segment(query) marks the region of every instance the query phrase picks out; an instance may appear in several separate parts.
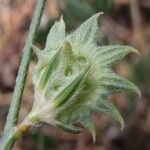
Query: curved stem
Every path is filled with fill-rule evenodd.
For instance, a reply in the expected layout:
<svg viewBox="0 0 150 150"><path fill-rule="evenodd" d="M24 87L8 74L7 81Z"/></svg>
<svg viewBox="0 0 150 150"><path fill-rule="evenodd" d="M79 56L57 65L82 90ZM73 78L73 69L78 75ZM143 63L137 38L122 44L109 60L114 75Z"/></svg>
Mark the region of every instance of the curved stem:
<svg viewBox="0 0 150 150"><path fill-rule="evenodd" d="M15 126L17 122L18 116L19 113L21 100L25 84L28 68L32 53L32 44L34 44L36 35L40 22L45 3L46 0L38 0L34 16L32 20L30 28L28 37L25 44L23 51L23 53L20 66L19 68L18 75L16 80L16 84L12 98L8 115L4 131L3 136L0 143L0 150L10 150L13 146L15 142L16 138L13 136L17 133L13 131ZM2 145L8 145L7 147Z"/></svg>
<svg viewBox="0 0 150 150"><path fill-rule="evenodd" d="M1 147L0 145L1 150L8 150L12 149L13 146L16 140L17 140L25 133L33 126L29 124L19 124L21 125L10 128L10 130L7 130L7 134L4 134L3 137L4 140L1 141Z"/></svg>

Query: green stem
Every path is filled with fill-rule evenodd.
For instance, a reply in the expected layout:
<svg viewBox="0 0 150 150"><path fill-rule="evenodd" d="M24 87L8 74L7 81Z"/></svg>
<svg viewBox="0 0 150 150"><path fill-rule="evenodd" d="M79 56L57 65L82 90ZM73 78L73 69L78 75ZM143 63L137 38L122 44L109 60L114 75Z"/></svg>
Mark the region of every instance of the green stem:
<svg viewBox="0 0 150 150"><path fill-rule="evenodd" d="M27 73L31 57L32 53L32 44L34 44L36 35L40 22L45 3L46 0L38 0L34 16L32 20L30 28L28 37L25 44L23 51L23 53L20 66L19 68L18 75L16 80L16 84L12 98L8 115L4 131L3 136L0 143L0 150L10 150L13 146L15 142L16 138L14 138L15 133L16 134L13 130L17 122L18 116L19 113L21 100L25 84Z"/></svg>
<svg viewBox="0 0 150 150"><path fill-rule="evenodd" d="M38 141L37 148L39 150L44 150L45 148L44 137L42 133L41 132L41 131L38 132L38 136L37 143Z"/></svg>
<svg viewBox="0 0 150 150"><path fill-rule="evenodd" d="M1 150L11 150L16 140L21 136L21 132L15 127L12 128L11 127L8 131L7 129L7 134L5 131L5 134L3 134L2 140L0 144L1 144L0 147Z"/></svg>

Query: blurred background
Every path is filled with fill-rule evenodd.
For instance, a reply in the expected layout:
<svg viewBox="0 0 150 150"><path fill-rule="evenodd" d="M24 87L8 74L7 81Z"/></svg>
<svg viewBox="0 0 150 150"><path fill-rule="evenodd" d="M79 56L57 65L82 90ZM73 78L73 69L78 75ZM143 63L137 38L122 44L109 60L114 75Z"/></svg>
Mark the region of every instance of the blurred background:
<svg viewBox="0 0 150 150"><path fill-rule="evenodd" d="M13 150L150 150L150 0L47 0L46 7L42 19L40 27L40 31L37 38L37 46L42 48L49 30L56 19L57 19L63 14L66 24L68 33L75 29L84 21L96 12L104 12L99 21L100 28L98 33L97 42L99 45L114 44L121 44L130 45L138 49L141 55L132 54L128 56L116 66L114 68L118 74L134 82L140 89L142 93L141 99L132 93L124 93L112 95L112 100L118 108L125 119L125 128L121 131L119 124L112 120L101 114L95 114L94 118L97 130L97 139L95 144L93 144L91 136L86 132L75 135L66 133L59 129L44 124L44 126L40 126L36 129L32 129L31 132L23 136L23 138L18 141ZM24 44L28 33L29 27L35 6L37 0L0 0L0 136L4 127L12 93L15 85L15 81ZM21 122L26 115L31 110L33 99L32 74L36 62L36 57L33 55L29 70L20 113L18 122Z"/></svg>

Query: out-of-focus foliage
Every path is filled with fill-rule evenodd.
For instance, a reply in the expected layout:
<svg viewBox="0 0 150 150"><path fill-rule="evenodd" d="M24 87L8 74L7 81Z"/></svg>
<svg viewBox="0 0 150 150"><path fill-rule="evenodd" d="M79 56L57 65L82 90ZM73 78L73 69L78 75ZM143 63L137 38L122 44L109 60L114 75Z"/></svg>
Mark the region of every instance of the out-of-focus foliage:
<svg viewBox="0 0 150 150"><path fill-rule="evenodd" d="M105 12L107 13L111 7L112 5L112 0L96 0L92 1L84 0L64 0L65 3L64 4L62 8L62 12L64 16L64 17L66 20L66 24L67 28L70 27L70 28L74 27L74 24L80 20L86 19L92 15L93 14L99 11L106 13Z"/></svg>
<svg viewBox="0 0 150 150"><path fill-rule="evenodd" d="M95 0L91 2L91 3L93 7L94 8L98 11L101 10L103 12L105 13L103 14L108 13L109 13L109 12L113 6L114 0Z"/></svg>
<svg viewBox="0 0 150 150"><path fill-rule="evenodd" d="M150 95L150 57L145 57L145 58L141 60L136 64L133 66L132 67L133 72L132 75L133 80L140 86L143 94L144 95L148 98Z"/></svg>

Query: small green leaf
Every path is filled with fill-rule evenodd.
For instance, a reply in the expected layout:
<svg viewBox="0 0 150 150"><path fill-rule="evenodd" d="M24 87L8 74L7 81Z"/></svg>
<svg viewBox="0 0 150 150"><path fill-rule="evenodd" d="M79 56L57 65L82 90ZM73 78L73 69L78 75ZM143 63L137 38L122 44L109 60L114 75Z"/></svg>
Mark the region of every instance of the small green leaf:
<svg viewBox="0 0 150 150"><path fill-rule="evenodd" d="M63 44L65 40L66 33L65 24L63 20L63 17L61 17L60 21L56 21L54 25L52 27L49 33L46 41L46 45L44 50L49 51L54 50L58 50L62 45L63 47Z"/></svg>
<svg viewBox="0 0 150 150"><path fill-rule="evenodd" d="M71 44L70 44L67 40L64 44L62 52L62 61L64 62L65 70L65 74L66 76L71 75L72 75L73 71L73 66L75 62L75 57L72 50Z"/></svg>
<svg viewBox="0 0 150 150"><path fill-rule="evenodd" d="M118 110L116 108L108 99L105 98L107 97L101 96L99 100L97 100L96 105L95 103L93 108L94 110L105 114L111 118L120 122L121 126L122 129L124 126L124 121Z"/></svg>
<svg viewBox="0 0 150 150"><path fill-rule="evenodd" d="M133 91L139 95L139 98L141 94L140 91L137 86L133 83L125 79L118 76L113 73L109 73L101 75L99 84L103 87L107 89L108 93L112 93L126 91Z"/></svg>
<svg viewBox="0 0 150 150"><path fill-rule="evenodd" d="M94 144L96 140L96 129L94 124L92 120L89 119L85 121L84 124L83 124L86 129L91 133L93 140Z"/></svg>
<svg viewBox="0 0 150 150"><path fill-rule="evenodd" d="M55 123L57 127L62 129L67 132L75 134L82 132L80 131L82 130L71 125L65 124L65 125L60 122L56 121L58 122Z"/></svg>
<svg viewBox="0 0 150 150"><path fill-rule="evenodd" d="M63 52L63 59L68 62L66 62L67 64L65 65L67 65L74 62L75 60L75 59L72 49L71 45L67 40L64 44L62 52Z"/></svg>
<svg viewBox="0 0 150 150"><path fill-rule="evenodd" d="M90 43L94 41L95 41L96 35L97 35L98 27L98 23L97 21L98 17L103 13L98 13L96 14L91 17L86 21L74 32L67 37L68 41L72 42L71 43L71 44L75 44L79 45L79 43L82 47L85 43L86 45L89 41Z"/></svg>
<svg viewBox="0 0 150 150"><path fill-rule="evenodd" d="M98 54L97 57L98 57L100 66L104 66L105 68L105 66L114 64L125 57L128 54L132 52L138 53L139 52L135 49L129 46L113 45L111 46L102 46L98 47L97 54Z"/></svg>
<svg viewBox="0 0 150 150"><path fill-rule="evenodd" d="M51 60L47 63L47 65L44 69L43 74L45 75L42 75L39 81L38 89L41 91L43 91L48 82L49 79L52 73L57 67L59 63L60 55L61 51L60 49L57 53L56 51L56 55L55 53Z"/></svg>

